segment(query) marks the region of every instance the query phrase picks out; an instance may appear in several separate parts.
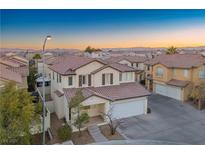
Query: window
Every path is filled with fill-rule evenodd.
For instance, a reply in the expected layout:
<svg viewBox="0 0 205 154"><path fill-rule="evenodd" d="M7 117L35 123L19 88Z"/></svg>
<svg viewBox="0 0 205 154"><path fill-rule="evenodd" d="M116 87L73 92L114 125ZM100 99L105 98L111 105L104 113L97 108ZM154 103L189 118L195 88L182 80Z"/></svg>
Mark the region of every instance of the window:
<svg viewBox="0 0 205 154"><path fill-rule="evenodd" d="M120 81L132 81L133 79L133 73L131 72L125 72L127 73L122 73L122 80Z"/></svg>
<svg viewBox="0 0 205 154"><path fill-rule="evenodd" d="M147 70L149 71L150 70L150 66L148 64L147 66Z"/></svg>
<svg viewBox="0 0 205 154"><path fill-rule="evenodd" d="M106 74L102 74L102 85L109 85L113 84L113 74L111 73L104 73Z"/></svg>
<svg viewBox="0 0 205 154"><path fill-rule="evenodd" d="M54 75L55 72L53 70L53 80L55 80L55 73Z"/></svg>
<svg viewBox="0 0 205 154"><path fill-rule="evenodd" d="M37 87L42 87L43 86L43 82L37 82Z"/></svg>
<svg viewBox="0 0 205 154"><path fill-rule="evenodd" d="M71 86L73 85L73 77L72 76L68 76L68 85Z"/></svg>
<svg viewBox="0 0 205 154"><path fill-rule="evenodd" d="M46 81L45 84L45 86L50 86L50 81Z"/></svg>
<svg viewBox="0 0 205 154"><path fill-rule="evenodd" d="M184 71L184 77L188 77L188 70L186 68Z"/></svg>
<svg viewBox="0 0 205 154"><path fill-rule="evenodd" d="M88 75L79 75L79 87L81 87L83 85L87 85L88 81ZM91 77L90 80L91 82Z"/></svg>
<svg viewBox="0 0 205 154"><path fill-rule="evenodd" d="M157 69L156 76L161 77L163 76L163 69L159 67Z"/></svg>
<svg viewBox="0 0 205 154"><path fill-rule="evenodd" d="M176 69L173 69L173 75L176 76Z"/></svg>
<svg viewBox="0 0 205 154"><path fill-rule="evenodd" d="M51 79L51 73L49 73L49 79Z"/></svg>
<svg viewBox="0 0 205 154"><path fill-rule="evenodd" d="M204 70L200 70L199 73L199 77L200 79L204 79L205 77L205 68Z"/></svg>

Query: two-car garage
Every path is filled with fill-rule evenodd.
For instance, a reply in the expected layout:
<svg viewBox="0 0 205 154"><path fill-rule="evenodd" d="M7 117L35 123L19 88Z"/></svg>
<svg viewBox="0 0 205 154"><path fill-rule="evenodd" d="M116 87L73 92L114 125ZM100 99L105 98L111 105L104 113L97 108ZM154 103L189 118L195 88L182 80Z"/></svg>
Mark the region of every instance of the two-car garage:
<svg viewBox="0 0 205 154"><path fill-rule="evenodd" d="M126 100L128 99L124 100L116 101L111 103L112 116L117 119L122 118L123 118L139 115L148 113L147 112L147 98L145 97L142 97L133 99Z"/></svg>
<svg viewBox="0 0 205 154"><path fill-rule="evenodd" d="M181 100L182 91L181 88L170 86L168 85L164 85L156 83L155 86L154 91L155 89L155 93L156 93L169 97L179 100Z"/></svg>

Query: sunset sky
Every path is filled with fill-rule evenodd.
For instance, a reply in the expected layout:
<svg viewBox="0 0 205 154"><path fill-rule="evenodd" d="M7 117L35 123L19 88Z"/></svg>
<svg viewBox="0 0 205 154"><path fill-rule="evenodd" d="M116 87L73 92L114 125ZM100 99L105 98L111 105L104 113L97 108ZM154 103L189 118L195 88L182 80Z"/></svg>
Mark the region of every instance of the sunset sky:
<svg viewBox="0 0 205 154"><path fill-rule="evenodd" d="M133 47L167 47L173 45L178 47L191 46L205 46L205 10L1 10L1 36L0 34L1 47L6 48L29 48L38 49L42 48L43 39L47 35L52 35L53 39L47 44L47 48L72 48L83 49L89 45L96 48Z"/></svg>

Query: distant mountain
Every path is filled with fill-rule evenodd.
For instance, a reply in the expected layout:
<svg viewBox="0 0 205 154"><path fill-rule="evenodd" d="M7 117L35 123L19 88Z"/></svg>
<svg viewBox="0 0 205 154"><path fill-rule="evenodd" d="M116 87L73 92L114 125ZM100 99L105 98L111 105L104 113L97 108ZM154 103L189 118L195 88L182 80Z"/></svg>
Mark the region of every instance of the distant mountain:
<svg viewBox="0 0 205 154"><path fill-rule="evenodd" d="M27 49L15 48L0 48L0 52L41 52L42 50L31 49ZM54 49L46 49L46 52L78 52L81 50L77 49L64 49L56 48Z"/></svg>

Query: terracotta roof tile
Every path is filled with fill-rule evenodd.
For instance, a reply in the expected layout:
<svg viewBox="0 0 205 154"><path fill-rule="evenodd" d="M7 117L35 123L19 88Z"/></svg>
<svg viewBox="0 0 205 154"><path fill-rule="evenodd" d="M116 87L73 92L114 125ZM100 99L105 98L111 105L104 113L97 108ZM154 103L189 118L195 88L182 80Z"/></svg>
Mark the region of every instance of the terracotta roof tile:
<svg viewBox="0 0 205 154"><path fill-rule="evenodd" d="M166 55L161 55L152 59L149 60L145 63L149 65L154 65L159 63L160 64L167 66L165 67L176 68L186 68L197 67L202 65L205 64L204 57L199 54L180 54L168 55L164 54Z"/></svg>
<svg viewBox="0 0 205 154"><path fill-rule="evenodd" d="M150 95L150 94L144 87L139 84L135 82L131 82L133 83L123 83L119 85L107 86L99 87L95 87L77 88L69 88L63 89L64 91L64 93L68 101L74 96L77 91L78 90L82 90L84 97L87 98L94 95L113 101L124 99L127 99L139 97Z"/></svg>
<svg viewBox="0 0 205 154"><path fill-rule="evenodd" d="M137 63L144 62L148 59L146 57L138 56L119 56L117 57L113 57L106 59L107 62L112 63L118 62L122 60L126 60L132 62L132 63L135 62Z"/></svg>
<svg viewBox="0 0 205 154"><path fill-rule="evenodd" d="M186 87L190 82L189 81L185 81L181 80L171 79L171 80L166 83L166 84L175 86L180 87Z"/></svg>
<svg viewBox="0 0 205 154"><path fill-rule="evenodd" d="M93 74L94 74L106 68L110 67L117 70L121 72L132 72L139 71L135 69L126 65L121 64L117 63L111 63L113 64L109 64L102 67L90 73Z"/></svg>
<svg viewBox="0 0 205 154"><path fill-rule="evenodd" d="M22 80L22 76L19 74L11 70L7 69L5 65L1 65L0 63L0 78L2 78L8 80L14 81L20 83L24 82Z"/></svg>
<svg viewBox="0 0 205 154"><path fill-rule="evenodd" d="M59 73L64 75L67 74L71 74L75 73L74 71L78 68L83 66L89 63L94 61L98 61L102 63L103 63L103 62L96 59L86 58L87 57L73 56L67 56L63 57L59 57L55 59L51 62L52 64L49 68Z"/></svg>
<svg viewBox="0 0 205 154"><path fill-rule="evenodd" d="M64 93L60 92L62 91L57 90L53 92L59 97L63 96Z"/></svg>

